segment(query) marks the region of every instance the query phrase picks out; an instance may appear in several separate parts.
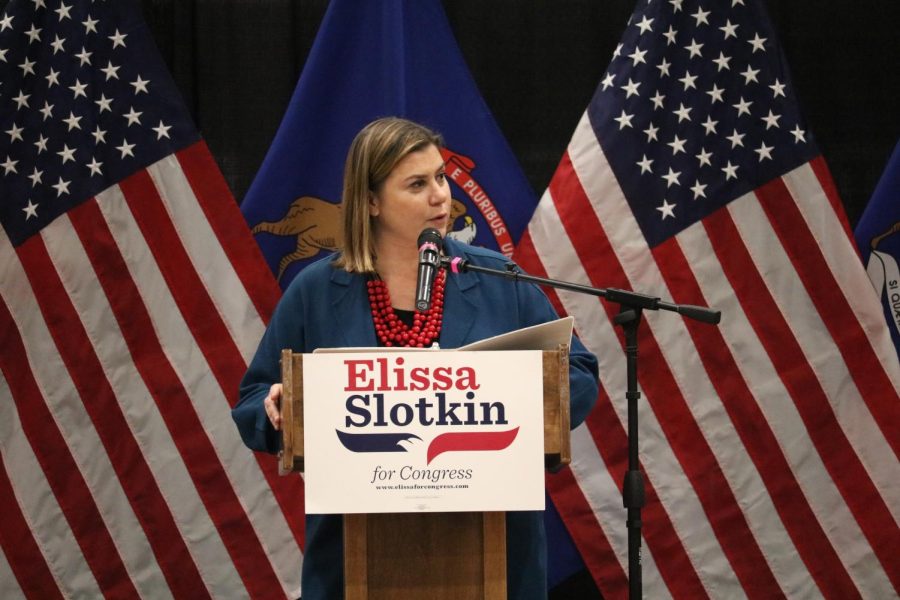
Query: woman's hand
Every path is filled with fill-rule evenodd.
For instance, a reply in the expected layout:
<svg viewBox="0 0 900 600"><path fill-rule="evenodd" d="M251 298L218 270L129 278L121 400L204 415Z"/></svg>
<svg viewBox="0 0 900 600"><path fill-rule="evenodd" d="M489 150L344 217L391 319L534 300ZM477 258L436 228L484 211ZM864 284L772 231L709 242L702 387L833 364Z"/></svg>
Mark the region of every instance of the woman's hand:
<svg viewBox="0 0 900 600"><path fill-rule="evenodd" d="M269 392L264 401L264 405L266 413L275 430L281 430L282 420L281 406L282 390L282 384L273 384L270 388Z"/></svg>

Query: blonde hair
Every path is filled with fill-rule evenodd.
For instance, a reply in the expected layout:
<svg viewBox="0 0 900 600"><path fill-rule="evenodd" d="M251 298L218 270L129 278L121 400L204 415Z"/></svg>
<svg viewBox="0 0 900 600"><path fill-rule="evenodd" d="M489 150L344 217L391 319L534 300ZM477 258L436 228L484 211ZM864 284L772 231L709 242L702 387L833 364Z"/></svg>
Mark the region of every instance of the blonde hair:
<svg viewBox="0 0 900 600"><path fill-rule="evenodd" d="M370 196L377 191L396 165L409 154L433 145L439 149L444 147L443 138L435 132L417 123L397 117L388 117L376 120L369 124L358 133L351 144L345 164L342 198L343 242L340 255L336 261L336 266L350 272L365 273L374 272L375 251L372 219L369 202Z"/></svg>

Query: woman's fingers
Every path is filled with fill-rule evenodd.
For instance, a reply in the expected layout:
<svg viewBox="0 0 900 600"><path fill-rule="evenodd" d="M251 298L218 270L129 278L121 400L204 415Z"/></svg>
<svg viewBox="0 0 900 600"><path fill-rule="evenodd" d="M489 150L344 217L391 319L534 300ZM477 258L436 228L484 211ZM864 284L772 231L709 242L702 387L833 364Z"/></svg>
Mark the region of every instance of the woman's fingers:
<svg viewBox="0 0 900 600"><path fill-rule="evenodd" d="M275 429L280 431L282 423L282 417L280 405L281 404L282 388L282 384L273 384L270 389L268 394L264 401L264 405L267 416Z"/></svg>

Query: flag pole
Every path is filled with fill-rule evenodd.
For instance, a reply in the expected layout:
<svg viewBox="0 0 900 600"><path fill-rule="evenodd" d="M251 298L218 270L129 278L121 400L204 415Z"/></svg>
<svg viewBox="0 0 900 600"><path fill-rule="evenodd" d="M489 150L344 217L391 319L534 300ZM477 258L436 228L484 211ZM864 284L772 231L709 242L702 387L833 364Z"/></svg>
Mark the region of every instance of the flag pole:
<svg viewBox="0 0 900 600"><path fill-rule="evenodd" d="M639 421L638 402L641 396L638 386L638 332L643 310L667 310L701 322L715 325L720 322L722 312L707 307L675 304L650 295L614 288L599 288L530 275L521 271L515 263L507 262L504 269L495 269L471 264L465 258L441 256L441 267L456 273L471 271L505 278L517 282L522 281L604 298L619 305L620 309L614 320L615 324L622 327L625 339L626 369L626 389L628 448L628 469L623 480L623 504L627 511L626 522L628 533L629 600L642 599L641 531L642 527L641 512L645 502L644 482L639 463Z"/></svg>

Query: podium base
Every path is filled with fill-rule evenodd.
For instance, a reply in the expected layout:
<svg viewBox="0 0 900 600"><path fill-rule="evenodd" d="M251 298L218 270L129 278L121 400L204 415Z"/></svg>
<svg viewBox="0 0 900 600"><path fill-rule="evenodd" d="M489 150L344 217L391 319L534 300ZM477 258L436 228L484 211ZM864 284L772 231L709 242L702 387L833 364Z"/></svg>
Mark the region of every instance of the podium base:
<svg viewBox="0 0 900 600"><path fill-rule="evenodd" d="M457 513L418 513L356 514L344 516L345 600L405 600L411 598L426 598L430 600L501 600L506 598L505 512L476 513L461 512Z"/></svg>

